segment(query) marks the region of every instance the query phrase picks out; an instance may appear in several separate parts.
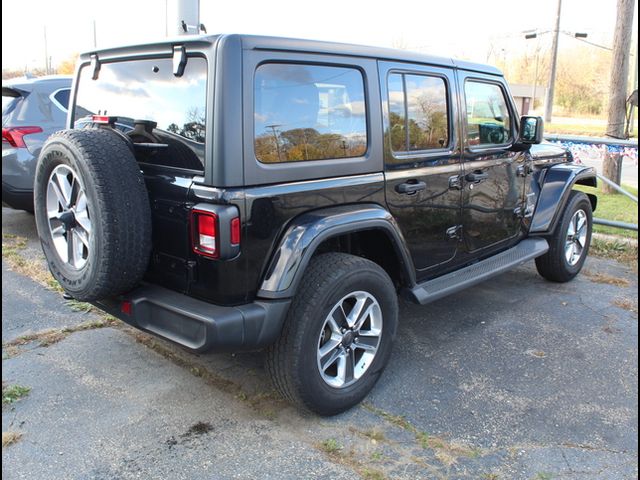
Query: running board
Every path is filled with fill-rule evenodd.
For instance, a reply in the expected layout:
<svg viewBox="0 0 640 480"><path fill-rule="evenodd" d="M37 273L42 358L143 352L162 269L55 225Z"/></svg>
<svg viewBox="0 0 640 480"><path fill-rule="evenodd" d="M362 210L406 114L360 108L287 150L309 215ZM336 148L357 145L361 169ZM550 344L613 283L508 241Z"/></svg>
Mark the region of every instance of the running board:
<svg viewBox="0 0 640 480"><path fill-rule="evenodd" d="M474 264L453 272L417 285L413 288L404 291L406 297L415 303L426 304L480 283L485 280L505 272L546 253L549 248L547 241L542 238L529 238L522 241L514 247Z"/></svg>

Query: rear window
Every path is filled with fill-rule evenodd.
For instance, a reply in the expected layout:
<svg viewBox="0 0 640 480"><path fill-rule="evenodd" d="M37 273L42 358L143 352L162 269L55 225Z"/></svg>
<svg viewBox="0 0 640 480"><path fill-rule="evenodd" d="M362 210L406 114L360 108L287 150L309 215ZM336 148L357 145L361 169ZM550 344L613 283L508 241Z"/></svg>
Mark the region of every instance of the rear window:
<svg viewBox="0 0 640 480"><path fill-rule="evenodd" d="M19 97L7 96L2 96L2 113L3 117L10 114L17 106L21 101L23 97L17 96Z"/></svg>
<svg viewBox="0 0 640 480"><path fill-rule="evenodd" d="M363 75L357 68L303 64L286 64L270 63L259 66L255 75L255 110L254 115L255 137L255 153L258 160L264 163L277 163L357 157L365 154L367 142L366 127L366 112Z"/></svg>
<svg viewBox="0 0 640 480"><path fill-rule="evenodd" d="M140 162L201 171L204 166L206 111L207 61L201 57L189 57L183 76L174 76L171 58L141 60L102 64L97 81L92 79L93 69L88 65L81 69L74 113L77 128L88 121L88 116L97 114L117 117L116 127L131 137L134 142L167 144L169 147L137 152L137 157Z"/></svg>

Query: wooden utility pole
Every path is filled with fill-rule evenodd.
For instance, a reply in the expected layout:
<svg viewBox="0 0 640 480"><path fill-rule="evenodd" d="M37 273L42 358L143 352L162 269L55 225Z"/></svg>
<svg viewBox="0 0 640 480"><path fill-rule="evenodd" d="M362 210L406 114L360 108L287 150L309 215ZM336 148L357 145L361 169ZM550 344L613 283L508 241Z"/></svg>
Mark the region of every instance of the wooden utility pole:
<svg viewBox="0 0 640 480"><path fill-rule="evenodd" d="M549 83L545 106L545 115L544 119L546 123L550 123L552 119L553 104L554 100L555 84L557 65L558 49L560 29L560 23L562 7L562 0L558 0L555 28L553 35L553 39L551 53L551 59Z"/></svg>
<svg viewBox="0 0 640 480"><path fill-rule="evenodd" d="M608 119L606 136L624 139L625 132L626 110L626 101L628 97L629 65L631 40L632 36L635 0L617 0L617 15L612 56L609 96ZM608 153L605 157L603 167L603 175L617 184L621 183L622 156L618 153ZM612 193L613 189L607 185L603 185L604 192Z"/></svg>

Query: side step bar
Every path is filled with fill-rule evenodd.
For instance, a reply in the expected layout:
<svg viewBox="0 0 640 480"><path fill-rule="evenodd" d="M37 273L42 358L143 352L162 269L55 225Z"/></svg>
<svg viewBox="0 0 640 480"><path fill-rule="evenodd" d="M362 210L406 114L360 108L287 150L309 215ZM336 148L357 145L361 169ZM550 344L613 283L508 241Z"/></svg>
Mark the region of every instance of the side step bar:
<svg viewBox="0 0 640 480"><path fill-rule="evenodd" d="M542 238L528 238L510 249L464 268L417 285L404 291L405 295L409 300L421 304L426 304L480 283L485 280L505 272L546 253L549 248L547 241Z"/></svg>

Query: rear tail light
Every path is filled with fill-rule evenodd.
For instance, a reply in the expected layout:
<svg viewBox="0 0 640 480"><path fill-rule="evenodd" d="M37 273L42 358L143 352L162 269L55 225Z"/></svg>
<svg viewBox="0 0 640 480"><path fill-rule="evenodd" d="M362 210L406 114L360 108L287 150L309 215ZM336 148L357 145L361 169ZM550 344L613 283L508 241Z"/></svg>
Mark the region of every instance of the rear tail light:
<svg viewBox="0 0 640 480"><path fill-rule="evenodd" d="M236 217L231 220L230 225L230 241L231 245L236 246L240 245L241 226L240 217Z"/></svg>
<svg viewBox="0 0 640 480"><path fill-rule="evenodd" d="M237 207L230 205L197 204L191 211L191 232L192 250L199 255L222 260L229 260L236 257L240 253L241 233L242 226Z"/></svg>
<svg viewBox="0 0 640 480"><path fill-rule="evenodd" d="M206 256L218 258L217 236L218 218L215 213L199 210L192 210L192 234L193 248L194 252Z"/></svg>
<svg viewBox="0 0 640 480"><path fill-rule="evenodd" d="M22 126L20 127L16 127L2 128L2 140L3 144L8 144L15 148L26 148L23 136L36 133L40 133L43 131L42 128L35 126Z"/></svg>

